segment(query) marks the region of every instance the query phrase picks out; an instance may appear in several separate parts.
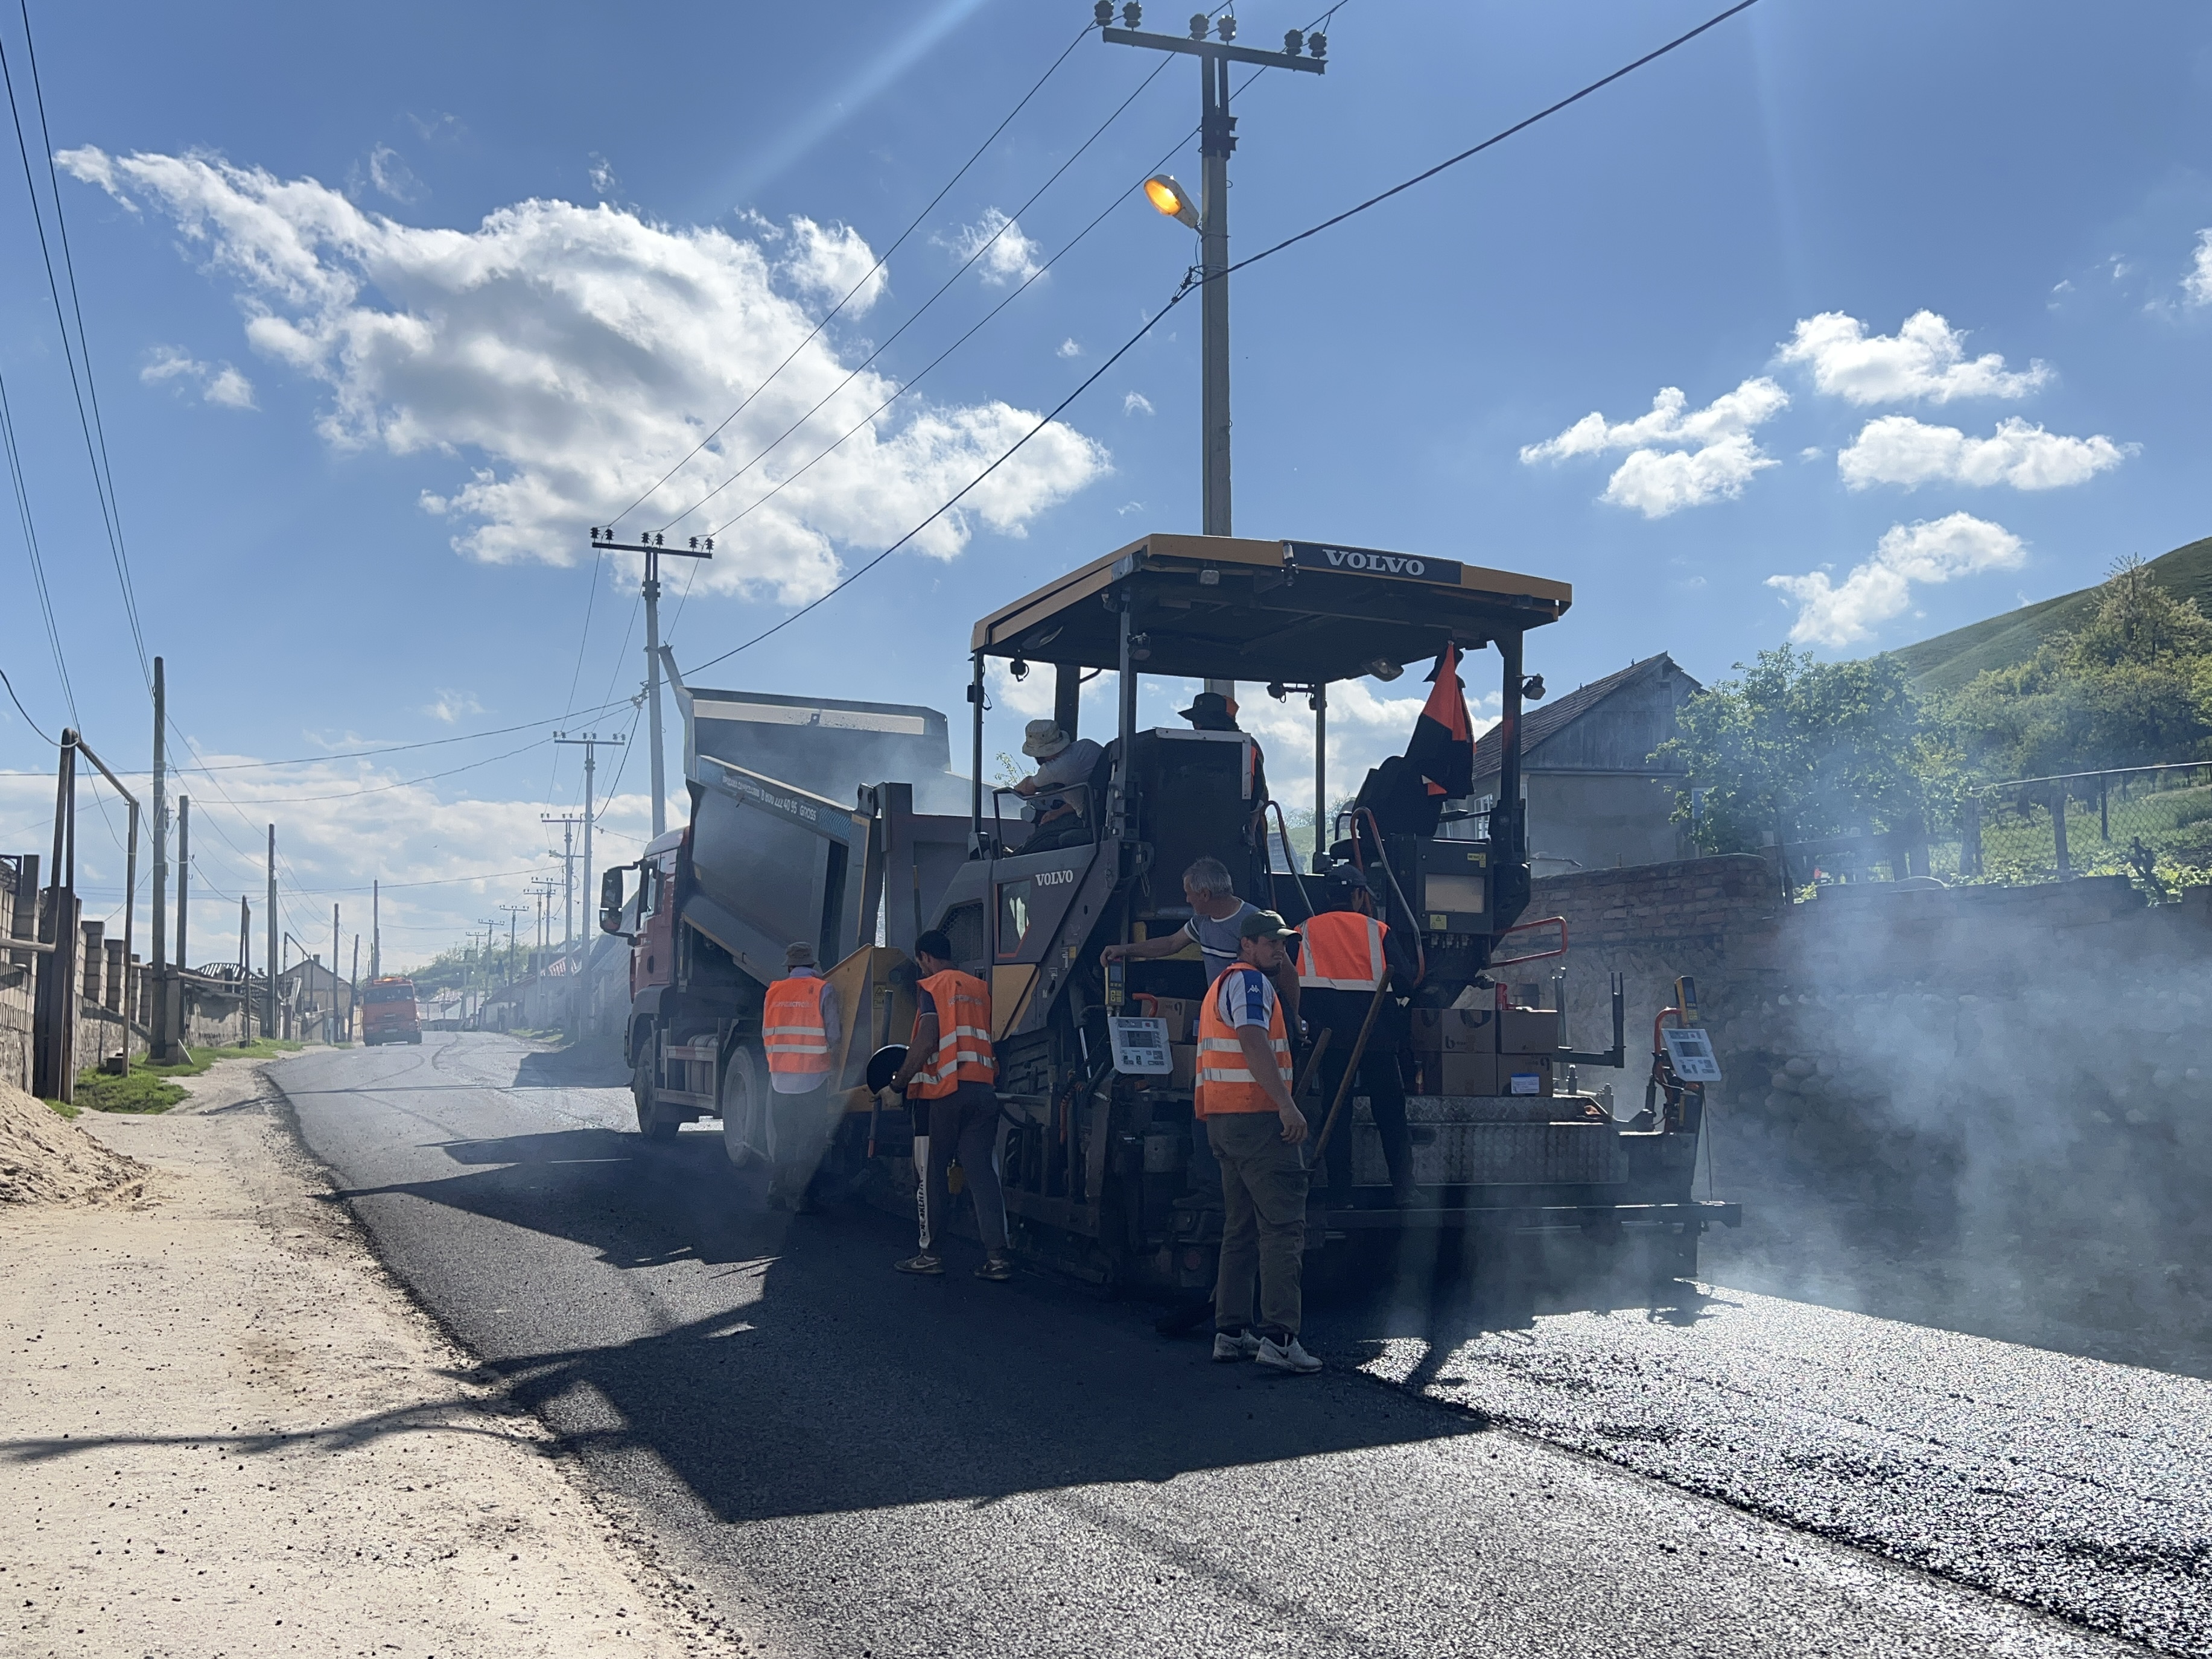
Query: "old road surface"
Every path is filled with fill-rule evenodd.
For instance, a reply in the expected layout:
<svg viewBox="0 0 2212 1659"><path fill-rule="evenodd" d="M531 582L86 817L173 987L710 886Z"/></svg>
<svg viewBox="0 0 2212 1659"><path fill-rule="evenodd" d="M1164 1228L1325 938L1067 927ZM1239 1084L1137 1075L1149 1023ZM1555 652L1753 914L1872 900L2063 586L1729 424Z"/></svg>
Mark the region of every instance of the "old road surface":
<svg viewBox="0 0 2212 1659"><path fill-rule="evenodd" d="M615 1070L494 1035L428 1033L422 1046L311 1053L275 1068L301 1129L397 1275L560 1435L663 1567L737 1637L777 1652L844 1656L1480 1655L2212 1654L2212 1388L2201 1382L1710 1287L1676 1310L1573 1310L1491 1322L1422 1306L1325 1305L1309 1323L1330 1370L1296 1382L1209 1363L1202 1346L1155 1336L1146 1309L1042 1275L979 1284L957 1246L946 1279L916 1282L890 1272L912 1227L857 1207L796 1218L769 1213L708 1133L643 1142Z"/></svg>

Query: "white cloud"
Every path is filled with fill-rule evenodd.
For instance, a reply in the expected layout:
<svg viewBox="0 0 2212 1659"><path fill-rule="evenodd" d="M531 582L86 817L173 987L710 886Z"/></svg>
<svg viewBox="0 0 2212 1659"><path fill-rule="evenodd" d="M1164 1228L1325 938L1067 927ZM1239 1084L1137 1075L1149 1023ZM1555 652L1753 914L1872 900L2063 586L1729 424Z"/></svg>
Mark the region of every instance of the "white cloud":
<svg viewBox="0 0 2212 1659"><path fill-rule="evenodd" d="M428 192L403 157L388 146L379 145L373 149L369 159L368 170L371 181L379 192L403 204L415 201Z"/></svg>
<svg viewBox="0 0 2212 1659"><path fill-rule="evenodd" d="M2001 483L2027 490L2070 487L2118 465L2136 447L2118 445L2102 434L2082 438L2051 434L2018 417L2007 418L1990 438L1970 438L1958 428L1926 424L1907 416L1887 416L1869 422L1838 457L1838 471L1846 485L1856 490L1886 483L1911 488L1937 481L1984 488Z"/></svg>
<svg viewBox="0 0 2212 1659"><path fill-rule="evenodd" d="M455 724L462 716L484 713L484 708L471 693L441 688L434 701L422 708L422 713L448 725Z"/></svg>
<svg viewBox="0 0 2212 1659"><path fill-rule="evenodd" d="M1071 359L1082 356L1082 347L1071 337L1065 339L1057 349L1056 355L1063 359Z"/></svg>
<svg viewBox="0 0 2212 1659"><path fill-rule="evenodd" d="M833 306L851 294L842 313L849 318L865 314L888 289L888 264L878 268L873 251L856 229L838 223L824 227L802 216L793 216L787 230L776 234L788 251L775 267L777 274L802 292Z"/></svg>
<svg viewBox="0 0 2212 1659"><path fill-rule="evenodd" d="M611 161L603 154L594 151L590 154L586 178L595 195L604 199L618 196L621 191L621 181Z"/></svg>
<svg viewBox="0 0 2212 1659"><path fill-rule="evenodd" d="M1875 625L1905 611L1913 583L1934 585L1990 570L2018 568L2025 560L2021 539L2000 526L1959 511L1937 520L1894 526L1883 534L1871 559L1854 567L1840 585L1832 584L1826 571L1768 577L1766 583L1799 606L1790 638L1802 643L1841 647L1872 636Z"/></svg>
<svg viewBox="0 0 2212 1659"><path fill-rule="evenodd" d="M1773 458L1759 450L1748 437L1733 435L1695 451L1637 450L1627 456L1608 481L1602 500L1634 509L1652 520L1719 499L1735 499L1756 471L1778 464Z"/></svg>
<svg viewBox="0 0 2212 1659"><path fill-rule="evenodd" d="M157 345L139 374L142 382L152 386L175 380L198 385L203 401L222 407L251 410L257 407L251 382L228 362L212 364L192 358L179 348Z"/></svg>
<svg viewBox="0 0 2212 1659"><path fill-rule="evenodd" d="M1036 424L1034 414L998 401L958 406L915 402L901 416L870 416L896 387L885 376L860 373L840 392L849 368L807 312L776 280L781 273L760 241L710 228L666 228L609 206L530 200L494 212L471 231L408 226L363 210L313 179L284 179L205 155L112 157L88 147L58 158L76 178L149 200L231 281L246 313L248 342L267 356L329 387L318 426L336 447L469 458L469 475L449 494L425 492L429 511L461 521L455 548L486 561L574 562L586 528L605 520L697 444L747 394L760 393L654 501L655 517L696 501L826 395L795 438L692 522L702 530L810 460L827 457L726 532L701 587L772 593L788 604L819 596L841 570L840 548L880 546L909 530ZM911 544L917 552L950 559L978 524L1019 536L1037 515L1104 473L1103 448L1062 423L1052 425ZM834 281L866 248L852 233L795 223L781 240L784 282ZM787 356L792 363L764 393L762 383Z"/></svg>
<svg viewBox="0 0 2212 1659"><path fill-rule="evenodd" d="M1148 398L1139 392L1133 390L1126 392L1123 403L1124 415L1139 414L1149 416L1155 413L1154 406Z"/></svg>
<svg viewBox="0 0 2212 1659"><path fill-rule="evenodd" d="M1994 352L1968 360L1964 352L1965 334L1939 315L1924 309L1906 319L1896 336L1867 336L1860 320L1841 313L1826 313L1797 322L1792 340L1779 352L1781 362L1809 364L1818 389L1861 405L1923 399L1939 404L1966 397L2021 398L2039 388L2050 376L2047 366L2035 361L2024 371L2008 372L2002 356Z"/></svg>
<svg viewBox="0 0 2212 1659"><path fill-rule="evenodd" d="M1042 246L1022 231L1018 223L996 207L988 208L977 223L963 228L949 239L938 239L963 261L975 260L982 281L994 287L1027 281L1042 270Z"/></svg>
<svg viewBox="0 0 2212 1659"><path fill-rule="evenodd" d="M1629 421L1612 423L1595 410L1552 439L1522 447L1519 457L1526 465L1625 449L1631 452L1610 478L1602 499L1657 519L1685 507L1738 495L1755 472L1777 463L1757 447L1751 434L1788 405L1789 395L1771 378L1750 378L1702 410L1688 410L1685 394L1677 387L1664 387L1656 395L1650 412Z"/></svg>
<svg viewBox="0 0 2212 1659"><path fill-rule="evenodd" d="M2194 253L2192 269L2185 277L2182 285L2190 304L2196 305L2212 303L2212 228L2198 232L2198 243Z"/></svg>

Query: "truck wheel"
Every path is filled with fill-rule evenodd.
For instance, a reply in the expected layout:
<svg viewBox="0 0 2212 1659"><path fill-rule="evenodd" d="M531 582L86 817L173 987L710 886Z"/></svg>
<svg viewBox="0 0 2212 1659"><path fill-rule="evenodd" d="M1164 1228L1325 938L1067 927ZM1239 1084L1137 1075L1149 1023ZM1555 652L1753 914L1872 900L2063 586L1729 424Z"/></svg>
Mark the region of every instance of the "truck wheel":
<svg viewBox="0 0 2212 1659"><path fill-rule="evenodd" d="M740 1044L732 1051L722 1071L720 1089L723 1141L726 1155L733 1167L743 1170L757 1162L768 1162L773 1155L768 1108L768 1084L761 1059L750 1046Z"/></svg>
<svg viewBox="0 0 2212 1659"><path fill-rule="evenodd" d="M661 1141L672 1140L679 1131L681 1120L659 1112L653 1100L655 1079L649 1051L640 1055L634 1067L632 1090L639 1132L647 1139Z"/></svg>

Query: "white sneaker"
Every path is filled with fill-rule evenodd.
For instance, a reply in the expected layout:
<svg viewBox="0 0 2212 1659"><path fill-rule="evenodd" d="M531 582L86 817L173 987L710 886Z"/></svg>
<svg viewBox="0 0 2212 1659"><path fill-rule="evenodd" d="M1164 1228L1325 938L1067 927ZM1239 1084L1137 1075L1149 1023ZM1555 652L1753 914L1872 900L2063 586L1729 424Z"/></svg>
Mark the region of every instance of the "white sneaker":
<svg viewBox="0 0 2212 1659"><path fill-rule="evenodd" d="M1280 1344L1269 1338L1258 1339L1254 1357L1256 1364L1291 1375L1310 1374L1322 1368L1322 1362L1303 1348L1294 1334ZM1217 1358L1220 1351L1217 1343Z"/></svg>
<svg viewBox="0 0 2212 1659"><path fill-rule="evenodd" d="M1261 1350L1263 1341L1248 1330L1241 1332L1217 1331L1211 1356L1215 1362L1234 1362L1252 1359Z"/></svg>

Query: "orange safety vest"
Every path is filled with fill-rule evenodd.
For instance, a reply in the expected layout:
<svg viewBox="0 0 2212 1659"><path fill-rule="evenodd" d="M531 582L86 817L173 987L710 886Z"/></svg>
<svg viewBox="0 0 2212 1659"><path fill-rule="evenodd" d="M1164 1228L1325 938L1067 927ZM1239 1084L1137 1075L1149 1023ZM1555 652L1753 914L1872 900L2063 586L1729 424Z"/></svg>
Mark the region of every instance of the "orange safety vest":
<svg viewBox="0 0 2212 1659"><path fill-rule="evenodd" d="M826 1023L822 1012L822 997L828 981L817 975L778 979L767 990L763 1020L763 1042L770 1073L780 1075L822 1075L830 1071L830 1047Z"/></svg>
<svg viewBox="0 0 2212 1659"><path fill-rule="evenodd" d="M1248 1113L1274 1112L1279 1109L1250 1069L1237 1030L1222 1013L1223 995L1231 975L1260 971L1243 964L1232 964L1210 987L1200 1011L1194 1111L1197 1117ZM1269 1042L1285 1093L1289 1091L1293 1074L1292 1057L1279 998L1270 998Z"/></svg>
<svg viewBox="0 0 2212 1659"><path fill-rule="evenodd" d="M1306 988L1373 992L1383 984L1388 971L1384 952L1387 926L1371 916L1347 910L1324 912L1315 915L1303 927L1303 944L1299 958L1299 984Z"/></svg>
<svg viewBox="0 0 2212 1659"><path fill-rule="evenodd" d="M957 969L947 969L921 981L919 988L927 994L938 1021L939 1036L935 1055L914 1077L908 1092L920 1099L936 1099L951 1096L960 1085L971 1082L991 1083L995 1079L995 1062L990 1035L991 1014L989 990L981 979Z"/></svg>

